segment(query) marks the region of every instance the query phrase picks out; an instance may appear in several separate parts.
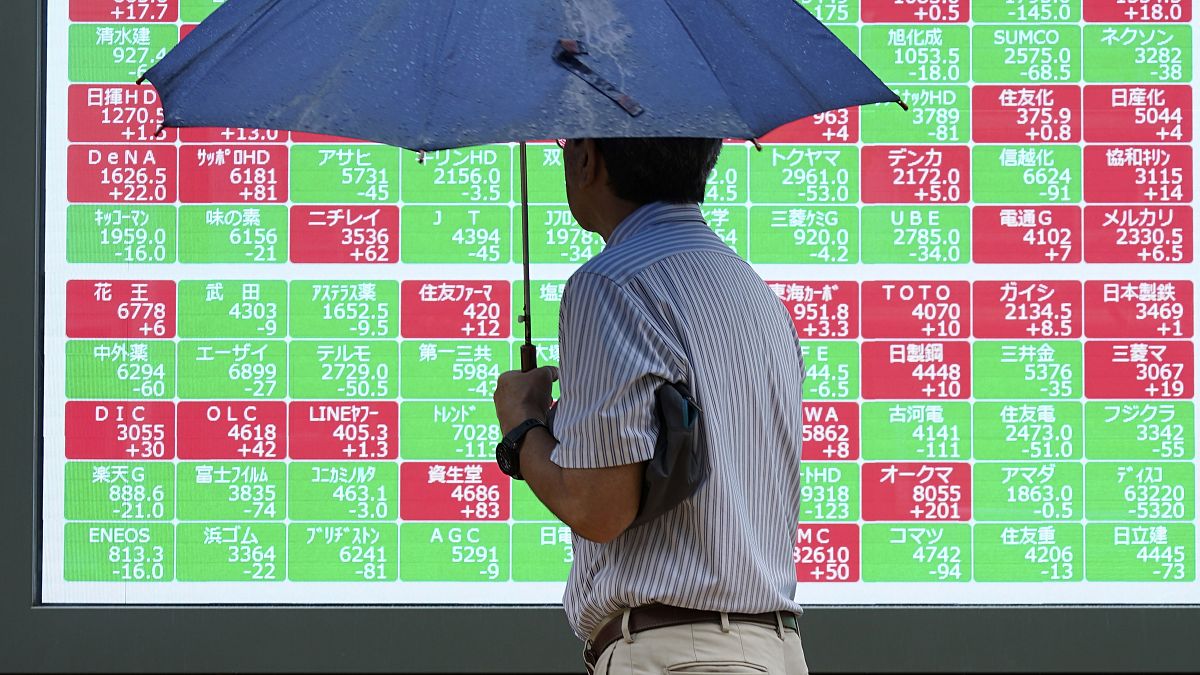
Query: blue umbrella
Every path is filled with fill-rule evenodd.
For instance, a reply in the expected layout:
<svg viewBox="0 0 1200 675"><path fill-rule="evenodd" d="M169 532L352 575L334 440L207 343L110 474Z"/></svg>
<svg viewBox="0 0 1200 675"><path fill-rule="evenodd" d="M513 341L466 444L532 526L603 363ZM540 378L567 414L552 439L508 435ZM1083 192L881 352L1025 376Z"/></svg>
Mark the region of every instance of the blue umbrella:
<svg viewBox="0 0 1200 675"><path fill-rule="evenodd" d="M544 138L661 137L757 138L782 124L832 109L900 99L812 15L790 0L228 0L143 76L160 92L167 127L223 126L299 130L371 140L420 151L520 140L526 285L523 369L533 366L529 311L526 163L524 141Z"/></svg>

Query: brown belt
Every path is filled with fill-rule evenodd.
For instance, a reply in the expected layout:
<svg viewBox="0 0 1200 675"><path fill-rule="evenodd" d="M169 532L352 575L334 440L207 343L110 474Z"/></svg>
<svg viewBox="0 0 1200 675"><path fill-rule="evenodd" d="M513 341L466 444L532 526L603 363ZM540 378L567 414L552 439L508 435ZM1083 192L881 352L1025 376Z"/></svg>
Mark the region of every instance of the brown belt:
<svg viewBox="0 0 1200 675"><path fill-rule="evenodd" d="M685 608L659 604L651 604L630 609L628 630L632 634L654 629L701 622L720 623L720 612ZM618 615L606 623L598 630L585 651L585 662L590 666L594 666L600 656L608 646L623 637L622 626L622 615ZM727 613L729 622L749 622L777 628L777 612L766 612L761 614ZM798 632L798 624L796 616L789 612L781 612L783 627Z"/></svg>

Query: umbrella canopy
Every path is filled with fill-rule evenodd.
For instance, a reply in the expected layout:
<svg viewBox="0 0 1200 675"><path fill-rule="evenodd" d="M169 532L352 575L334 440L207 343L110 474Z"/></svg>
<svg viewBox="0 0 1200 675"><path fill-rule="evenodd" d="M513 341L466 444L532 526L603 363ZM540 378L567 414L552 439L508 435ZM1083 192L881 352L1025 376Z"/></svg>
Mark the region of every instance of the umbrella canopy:
<svg viewBox="0 0 1200 675"><path fill-rule="evenodd" d="M523 371L537 366L530 324L529 243L525 140L552 138L655 137L756 138L785 123L825 111L859 104L901 100L807 10L788 0L228 0L141 78L157 87L168 127L218 126L297 130L370 140L420 151L520 140L523 242L525 343L521 349Z"/></svg>
<svg viewBox="0 0 1200 675"><path fill-rule="evenodd" d="M160 92L167 127L220 126L300 130L371 140L416 150L433 150L481 144L551 138L675 136L754 139L789 121L842 107L900 99L812 15L791 0L228 0L144 76Z"/></svg>

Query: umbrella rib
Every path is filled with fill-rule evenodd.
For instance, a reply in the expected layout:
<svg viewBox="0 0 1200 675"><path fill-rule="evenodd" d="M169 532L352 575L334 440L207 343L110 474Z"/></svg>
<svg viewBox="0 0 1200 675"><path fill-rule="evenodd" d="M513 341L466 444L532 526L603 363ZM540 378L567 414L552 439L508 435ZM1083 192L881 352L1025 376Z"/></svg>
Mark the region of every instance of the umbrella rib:
<svg viewBox="0 0 1200 675"><path fill-rule="evenodd" d="M354 54L353 50L347 50L340 55L336 62L323 79L316 93L311 97L311 101L297 119L298 124L308 125L310 115L315 114L315 106L321 102L326 94L340 78L338 72L343 64L347 63ZM386 3L378 5L376 11L371 18L365 21L355 38L356 42L361 42L361 38L383 22L377 20L388 6Z"/></svg>
<svg viewBox="0 0 1200 675"><path fill-rule="evenodd" d="M724 92L728 101L739 114L742 112L736 101L730 94L724 83L706 53L702 49L684 20L680 17L673 4L673 0L663 0L701 56L703 58ZM823 106L805 84L793 76L794 80L799 88L815 107ZM777 62L784 62L768 44L768 50ZM745 28L745 23L733 12L727 12ZM747 127L749 132L748 136L753 137L755 132ZM791 74L790 69L785 69Z"/></svg>
<svg viewBox="0 0 1200 675"><path fill-rule="evenodd" d="M749 127L738 106L718 74L716 69L697 41L687 25L679 15L670 0L665 0L666 5L676 19L682 29L692 43L696 50L704 60L710 71L725 94L727 100L732 108L738 113L739 117L748 130L747 136L754 136L754 132Z"/></svg>
<svg viewBox="0 0 1200 675"><path fill-rule="evenodd" d="M429 150L434 148L424 147L430 145L429 141L432 135L430 131L430 125L436 105L445 89L435 86L443 78L434 76L434 70L426 67L423 90L431 97L429 103L425 108L424 120L422 119L418 135L421 140L422 147L414 149L421 150ZM443 48L450 31L450 26L459 5L458 0L454 0L446 14L433 54L444 54ZM446 65L444 60L439 63L440 67Z"/></svg>
<svg viewBox="0 0 1200 675"><path fill-rule="evenodd" d="M822 102L800 78L796 76L788 65L788 60L777 52L773 43L765 41L764 45L775 61L784 66L784 70L790 75L796 84L816 107L822 111L830 109L828 105ZM824 24L817 20L817 24L828 35L834 39L837 44L848 50L844 45ZM735 19L749 33L751 27L747 25L743 17L729 10L729 15ZM790 8L808 12L802 6L798 7L789 2ZM724 0L716 0L723 5L728 5Z"/></svg>
<svg viewBox="0 0 1200 675"><path fill-rule="evenodd" d="M208 45L194 54L183 64L177 67L178 73L195 63L204 63L205 67L197 74L192 76L192 82L202 81L214 69L220 65L220 59L228 55L237 45L237 41L261 22L265 15L276 8L280 0L270 0L257 8L250 19L234 26ZM170 94L175 83L172 78L163 84L162 88L151 79L152 84L162 97ZM137 85L148 79L152 70L157 69L161 61L152 68L144 73L136 80ZM164 120L163 128L168 127L168 121ZM177 107L171 105L172 111ZM221 7L215 11L221 11Z"/></svg>

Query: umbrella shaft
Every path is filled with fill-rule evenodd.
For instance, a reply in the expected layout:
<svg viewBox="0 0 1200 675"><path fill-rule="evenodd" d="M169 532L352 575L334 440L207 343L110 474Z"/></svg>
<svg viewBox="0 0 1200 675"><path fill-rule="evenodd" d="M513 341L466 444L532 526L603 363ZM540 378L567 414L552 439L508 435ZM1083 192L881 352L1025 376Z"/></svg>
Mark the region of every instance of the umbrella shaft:
<svg viewBox="0 0 1200 675"><path fill-rule="evenodd" d="M532 327L530 311L531 297L530 263L529 240L529 219L527 165L527 144L523 140L520 144L520 172L522 232L523 271L524 277L524 299L523 320L525 332L525 343L521 349L522 371L528 371L537 367L535 350L532 344Z"/></svg>

